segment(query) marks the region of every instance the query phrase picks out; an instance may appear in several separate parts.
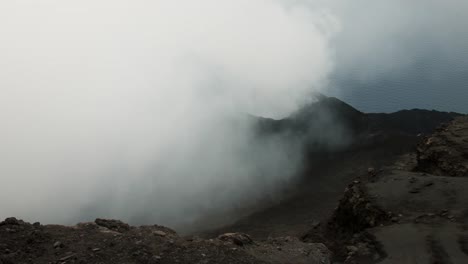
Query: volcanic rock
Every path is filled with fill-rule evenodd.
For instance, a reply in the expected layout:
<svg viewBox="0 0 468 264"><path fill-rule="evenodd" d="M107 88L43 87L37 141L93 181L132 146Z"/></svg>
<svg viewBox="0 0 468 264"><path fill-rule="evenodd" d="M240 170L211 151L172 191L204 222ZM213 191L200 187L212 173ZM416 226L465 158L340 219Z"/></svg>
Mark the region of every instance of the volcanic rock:
<svg viewBox="0 0 468 264"><path fill-rule="evenodd" d="M460 117L449 123L440 127L437 132L420 143L417 148L417 153L418 165L416 170L433 174L434 175L461 177L468 177L468 117Z"/></svg>
<svg viewBox="0 0 468 264"><path fill-rule="evenodd" d="M130 230L130 226L129 225L118 220L102 219L99 218L95 220L95 223L99 226L101 226L117 232L125 232Z"/></svg>

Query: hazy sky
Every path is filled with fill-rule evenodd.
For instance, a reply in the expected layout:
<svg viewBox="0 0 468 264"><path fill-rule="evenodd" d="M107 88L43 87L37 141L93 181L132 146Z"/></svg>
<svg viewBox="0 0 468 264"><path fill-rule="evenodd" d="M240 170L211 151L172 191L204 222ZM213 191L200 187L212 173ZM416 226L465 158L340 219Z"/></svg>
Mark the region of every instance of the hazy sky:
<svg viewBox="0 0 468 264"><path fill-rule="evenodd" d="M129 221L181 225L195 221L201 214L220 212L272 194L292 179L299 162L299 147L274 138L259 142L253 140L251 123L241 115L246 113L277 118L285 117L309 99L314 90L348 99L363 110L384 111L413 104L448 109L461 104L448 101L445 106L438 103L445 98L431 96L442 87L426 86L434 77L438 80L453 79L446 76L466 76L467 40L466 1L360 1L226 0L131 0L42 0L16 0L0 2L0 180L0 218L13 215L27 219L58 223L70 223L95 217L113 217ZM443 95L456 94L457 103L466 98L465 84L458 82L456 88L446 85ZM421 75L422 84L416 87L391 85L399 80L413 80L413 70ZM387 98L396 92L404 104L389 105ZM418 100L406 100L409 91L421 91ZM337 134L325 132L327 141L341 141ZM384 99L374 96L380 93Z"/></svg>
<svg viewBox="0 0 468 264"><path fill-rule="evenodd" d="M336 1L335 13L341 23L341 30L332 43L335 54L335 67L332 78L336 94L364 111L394 111L406 108L419 108L468 113L468 51L468 19L466 15L468 8L468 1L454 0L377 1L358 0L356 1Z"/></svg>

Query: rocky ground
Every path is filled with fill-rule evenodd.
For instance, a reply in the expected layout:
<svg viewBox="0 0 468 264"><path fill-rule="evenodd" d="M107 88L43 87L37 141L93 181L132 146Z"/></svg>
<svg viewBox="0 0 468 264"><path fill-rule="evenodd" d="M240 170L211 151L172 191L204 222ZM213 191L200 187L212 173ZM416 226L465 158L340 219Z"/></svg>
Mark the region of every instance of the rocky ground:
<svg viewBox="0 0 468 264"><path fill-rule="evenodd" d="M213 239L202 239L195 237L181 237L173 230L160 226L150 226L132 227L119 221L99 219L90 223L82 223L71 227L51 225L42 225L38 223L30 224L14 218L9 218L0 223L0 264L40 263L189 263L330 263L330 252L323 244L302 242L298 238L288 237L273 238L261 242L252 240L248 235L239 233L227 233Z"/></svg>
<svg viewBox="0 0 468 264"><path fill-rule="evenodd" d="M282 133L287 130L288 136L298 137L308 132L310 120L320 119L320 113L325 111L328 118L332 111L334 120L346 120L349 133L353 135L353 143L337 151L330 151L322 147L310 138L306 139L312 150L305 153L305 164L299 183L280 199L257 208L250 214L222 227L187 235L179 235L174 230L158 225L134 227L116 220L97 219L93 222L67 226L32 224L11 217L0 223L0 264L21 263L347 263L468 263L468 178L468 117L457 114L418 110L404 111L393 114L364 114L333 98L325 98L317 104L284 120L261 120L261 133ZM448 122L432 133L437 126L444 122Z"/></svg>

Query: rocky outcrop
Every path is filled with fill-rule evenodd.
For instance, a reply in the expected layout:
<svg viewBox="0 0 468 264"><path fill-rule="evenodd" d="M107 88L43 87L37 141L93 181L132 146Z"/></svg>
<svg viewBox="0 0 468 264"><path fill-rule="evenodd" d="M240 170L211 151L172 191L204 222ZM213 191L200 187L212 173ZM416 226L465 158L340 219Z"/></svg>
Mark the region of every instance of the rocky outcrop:
<svg viewBox="0 0 468 264"><path fill-rule="evenodd" d="M467 217L467 199L468 175L468 117L460 117L441 127L431 136L424 138L418 146L415 154L405 155L394 164L387 166L381 170L368 169L368 177L361 177L362 181L356 181L349 186L334 213L328 228L327 246L333 251L338 260L346 264L363 263L468 263L464 239L466 235Z"/></svg>
<svg viewBox="0 0 468 264"><path fill-rule="evenodd" d="M342 232L357 233L369 228L374 227L389 220L389 215L373 202L366 192L365 187L360 181L354 181L345 190L344 195L334 213L329 223L330 229L339 230Z"/></svg>
<svg viewBox="0 0 468 264"><path fill-rule="evenodd" d="M222 241L233 243L235 245L240 246L249 245L253 244L253 240L251 239L249 235L241 233L225 233L225 234L218 236L218 239Z"/></svg>
<svg viewBox="0 0 468 264"><path fill-rule="evenodd" d="M437 129L436 133L429 137L419 144L417 148L417 158L418 164L416 170L433 174L434 175L438 175L458 177L464 177L468 176L468 117L465 116L457 118L448 124Z"/></svg>
<svg viewBox="0 0 468 264"><path fill-rule="evenodd" d="M117 232L121 232L122 233L130 230L130 226L128 224L121 222L123 221L107 219L101 219L99 218L95 220L95 223L99 226L101 226Z"/></svg>

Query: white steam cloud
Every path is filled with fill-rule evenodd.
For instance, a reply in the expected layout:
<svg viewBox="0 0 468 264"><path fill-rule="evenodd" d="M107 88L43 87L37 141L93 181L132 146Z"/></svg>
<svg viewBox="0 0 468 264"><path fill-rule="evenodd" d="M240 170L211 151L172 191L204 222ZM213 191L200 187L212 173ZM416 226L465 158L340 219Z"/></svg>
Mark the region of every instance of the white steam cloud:
<svg viewBox="0 0 468 264"><path fill-rule="evenodd" d="M323 88L332 67L328 40L338 27L336 20L324 9L311 9L270 0L199 0L119 1L19 0L1 2L0 7L0 180L0 217L17 216L28 220L58 223L71 223L96 217L112 217L134 222L160 223L175 226L191 223L203 214L235 207L244 202L262 198L290 180L299 161L296 151L274 139L255 143L247 114L279 118L288 115L315 90Z"/></svg>

